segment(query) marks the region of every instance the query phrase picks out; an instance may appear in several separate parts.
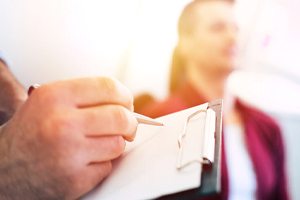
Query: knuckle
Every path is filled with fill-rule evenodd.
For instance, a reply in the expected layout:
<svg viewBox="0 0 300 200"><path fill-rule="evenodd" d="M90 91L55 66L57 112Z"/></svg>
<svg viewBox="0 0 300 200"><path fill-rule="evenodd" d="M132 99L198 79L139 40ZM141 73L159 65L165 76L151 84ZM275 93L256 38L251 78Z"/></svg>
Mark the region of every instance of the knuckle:
<svg viewBox="0 0 300 200"><path fill-rule="evenodd" d="M112 165L111 161L109 161L102 164L102 171L104 176L107 176L112 170Z"/></svg>
<svg viewBox="0 0 300 200"><path fill-rule="evenodd" d="M68 133L76 129L72 126L74 126L74 124L71 119L70 120L66 113L66 115L58 114L55 112L54 112L48 116L48 119L44 121L44 122L42 125L42 131L47 133L49 136L50 137L56 141L57 141L57 145L58 144L68 138Z"/></svg>
<svg viewBox="0 0 300 200"><path fill-rule="evenodd" d="M49 120L49 131L50 129L53 133L57 133L61 134L65 132L66 128L68 125L67 119L66 121L63 117L53 117L53 118Z"/></svg>
<svg viewBox="0 0 300 200"><path fill-rule="evenodd" d="M56 89L49 85L45 85L38 88L37 87L36 91L34 91L33 95L37 96L38 100L40 100L43 104L48 103L51 105L52 103L57 101L58 98L57 91Z"/></svg>
<svg viewBox="0 0 300 200"><path fill-rule="evenodd" d="M120 93L122 93L123 102L124 102L123 104L128 108L132 109L133 108L134 98L133 94L131 92L128 88L121 84L120 83L119 91L120 89Z"/></svg>
<svg viewBox="0 0 300 200"><path fill-rule="evenodd" d="M129 129L130 119L127 111L124 107L120 106L119 106L115 109L114 116L114 120L116 123L116 124L122 132L127 133Z"/></svg>
<svg viewBox="0 0 300 200"><path fill-rule="evenodd" d="M110 99L111 99L115 98L120 100L120 98L122 98L121 100L124 105L129 108L131 108L133 105L134 99L133 95L127 87L126 87L117 80L112 78L106 77L102 77L100 78L99 79L100 87L106 89L104 90L108 92L107 93Z"/></svg>
<svg viewBox="0 0 300 200"><path fill-rule="evenodd" d="M111 150L116 157L120 156L123 152L125 148L125 142L123 138L124 137L119 136L115 136L111 138Z"/></svg>
<svg viewBox="0 0 300 200"><path fill-rule="evenodd" d="M104 87L110 94L111 95L116 95L118 92L118 86L117 81L111 78L107 77L102 77L98 79L98 81L100 85L100 87Z"/></svg>
<svg viewBox="0 0 300 200"><path fill-rule="evenodd" d="M125 104L130 110L133 110L134 101L134 97L130 91L128 91L130 90L126 88L127 92L125 93L129 94L127 96L127 102L126 100Z"/></svg>

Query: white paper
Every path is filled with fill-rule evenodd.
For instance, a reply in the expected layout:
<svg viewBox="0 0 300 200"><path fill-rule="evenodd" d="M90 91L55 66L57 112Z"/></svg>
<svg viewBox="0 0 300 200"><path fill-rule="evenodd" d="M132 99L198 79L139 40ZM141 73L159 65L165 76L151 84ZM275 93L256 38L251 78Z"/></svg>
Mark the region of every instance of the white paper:
<svg viewBox="0 0 300 200"><path fill-rule="evenodd" d="M159 118L157 120L164 123L163 127L144 125L139 125L135 141L127 144L125 152L120 158L113 162L113 169L111 174L95 189L83 198L85 200L107 199L111 200L128 199L151 199L159 197L163 195L175 193L195 188L200 186L202 165L198 163L192 164L181 170L176 170L176 164L178 156L178 138L182 132L184 123L189 115L200 109L207 109L208 104L205 104ZM204 133L203 129L206 121L199 117L198 121L193 120L188 127L188 134L185 139L189 139L189 145L184 144L186 148L184 152L183 162L187 159L198 159L203 150L202 145L203 140L201 140Z"/></svg>

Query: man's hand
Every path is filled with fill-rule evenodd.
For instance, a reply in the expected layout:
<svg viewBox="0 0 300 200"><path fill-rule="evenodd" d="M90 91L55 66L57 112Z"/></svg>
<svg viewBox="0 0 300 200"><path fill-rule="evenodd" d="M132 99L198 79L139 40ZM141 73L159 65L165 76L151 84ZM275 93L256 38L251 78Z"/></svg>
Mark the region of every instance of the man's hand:
<svg viewBox="0 0 300 200"><path fill-rule="evenodd" d="M57 82L52 84L44 85L33 91L30 97L7 124L1 128L0 139L0 199L44 199L76 199L91 190L107 176L111 169L111 161L121 155L125 147L125 140L133 140L137 126L137 122L131 111L133 107L133 99L129 91L118 82L108 78L88 78L75 80Z"/></svg>

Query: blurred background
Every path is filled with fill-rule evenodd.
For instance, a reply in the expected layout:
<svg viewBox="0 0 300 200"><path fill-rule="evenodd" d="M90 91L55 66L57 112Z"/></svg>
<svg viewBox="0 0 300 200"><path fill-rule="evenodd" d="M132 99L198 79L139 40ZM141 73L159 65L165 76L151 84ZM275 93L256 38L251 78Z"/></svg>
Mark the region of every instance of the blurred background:
<svg viewBox="0 0 300 200"><path fill-rule="evenodd" d="M27 87L34 83L43 83L56 80L82 76L95 76L110 75L116 77L131 89L136 95L142 92L149 92L158 98L162 99L167 96L167 87L170 61L172 52L177 39L176 30L177 21L180 13L187 0L48 0L0 0L0 50L4 55L12 70L20 81ZM275 117L282 127L287 150L289 186L293 199L300 199L300 192L297 188L300 184L300 61L300 0L237 0L235 8L240 30L238 64L239 69L230 76L229 89L235 94L249 103L256 106Z"/></svg>

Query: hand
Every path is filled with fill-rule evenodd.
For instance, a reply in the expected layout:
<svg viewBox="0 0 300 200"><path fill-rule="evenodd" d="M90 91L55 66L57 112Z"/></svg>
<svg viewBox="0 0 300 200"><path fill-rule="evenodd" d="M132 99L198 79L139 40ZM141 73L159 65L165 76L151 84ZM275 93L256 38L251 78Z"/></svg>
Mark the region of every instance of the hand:
<svg viewBox="0 0 300 200"><path fill-rule="evenodd" d="M108 175L111 169L111 161L121 155L125 147L125 140L133 140L138 123L132 113L133 98L128 90L118 82L108 78L86 78L81 79L57 82L52 84L44 85L33 91L31 95L8 123L1 128L0 139L0 199L74 199L78 198L92 189Z"/></svg>

